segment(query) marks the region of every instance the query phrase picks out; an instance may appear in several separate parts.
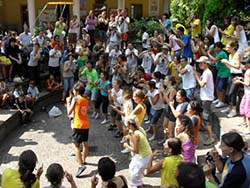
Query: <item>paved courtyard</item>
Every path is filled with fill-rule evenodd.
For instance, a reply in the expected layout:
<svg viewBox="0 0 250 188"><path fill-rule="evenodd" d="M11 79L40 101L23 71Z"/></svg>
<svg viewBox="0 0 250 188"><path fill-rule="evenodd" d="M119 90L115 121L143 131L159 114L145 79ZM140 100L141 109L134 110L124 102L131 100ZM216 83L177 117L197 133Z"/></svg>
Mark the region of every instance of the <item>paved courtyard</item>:
<svg viewBox="0 0 250 188"><path fill-rule="evenodd" d="M41 177L41 187L48 185L45 175L46 170L49 164L56 162L62 164L64 169L75 175L77 168L77 164L74 157L68 155L72 152L70 139L71 131L69 121L66 115L65 108L62 104L56 104L63 111L64 115L56 118L49 118L47 113L42 111L38 112L34 118L34 122L26 126L19 127L0 144L0 175L6 167L17 168L18 157L23 150L32 149L37 154L39 161L37 166L43 165L44 169L44 173ZM78 187L86 188L90 188L90 180L97 168L97 164L99 159L104 156L110 156L117 162L117 174L122 174L129 178L128 169L130 154L123 154L120 152L123 148L119 142L120 140L113 137L116 132L107 130L108 125L100 125L100 120L91 119L90 137L89 141L90 149L89 156L87 159L87 168L82 177L78 179L75 178ZM232 130L236 130L243 134L247 132L247 128L239 127L238 125L241 121L241 117L236 117L231 119L220 117L221 133ZM145 187L159 187L160 182L159 173L143 178ZM199 147L195 153L199 156L203 156L210 148ZM201 145L207 135L201 132L200 137ZM156 142L152 142L152 149L162 149L162 147L157 146ZM245 140L249 140L250 136L244 136ZM70 186L65 180L63 185ZM52 107L48 107L47 110L51 108Z"/></svg>

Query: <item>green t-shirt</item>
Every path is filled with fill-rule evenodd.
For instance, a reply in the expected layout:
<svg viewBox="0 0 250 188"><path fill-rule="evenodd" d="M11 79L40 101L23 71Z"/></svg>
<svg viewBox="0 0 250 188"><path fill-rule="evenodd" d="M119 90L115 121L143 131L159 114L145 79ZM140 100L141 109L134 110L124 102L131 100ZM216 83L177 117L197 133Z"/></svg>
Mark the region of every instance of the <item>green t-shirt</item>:
<svg viewBox="0 0 250 188"><path fill-rule="evenodd" d="M206 188L217 188L217 186L212 183L208 181L204 182L206 183Z"/></svg>
<svg viewBox="0 0 250 188"><path fill-rule="evenodd" d="M178 185L176 178L176 173L177 167L182 161L183 163L183 159L182 155L172 155L165 157L162 167L161 172L161 187L164 187L164 185L170 185L168 184L174 185Z"/></svg>
<svg viewBox="0 0 250 188"><path fill-rule="evenodd" d="M224 64L220 62L222 61L218 61L217 63L216 61L216 67L218 71L218 72L217 76L221 78L228 78L230 75L230 69ZM217 53L215 53L216 58L223 59L228 59L228 57L225 51L221 50L223 51L221 51Z"/></svg>
<svg viewBox="0 0 250 188"><path fill-rule="evenodd" d="M87 67L86 68L85 67L81 73L82 76L86 76L87 78L88 84L87 82L86 89L91 90L97 89L97 85L94 84L98 81L98 74L96 70L94 69L93 68L90 72Z"/></svg>

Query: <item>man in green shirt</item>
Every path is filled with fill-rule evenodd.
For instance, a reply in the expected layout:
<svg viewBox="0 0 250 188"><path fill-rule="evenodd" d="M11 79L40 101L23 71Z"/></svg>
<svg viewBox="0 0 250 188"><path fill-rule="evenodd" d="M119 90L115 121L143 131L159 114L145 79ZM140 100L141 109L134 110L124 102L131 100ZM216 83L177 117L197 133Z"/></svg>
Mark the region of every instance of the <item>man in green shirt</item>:
<svg viewBox="0 0 250 188"><path fill-rule="evenodd" d="M94 108L95 104L95 102L97 98L98 91L97 90L98 78L98 74L96 70L92 67L92 63L91 62L87 62L86 66L82 71L80 74L85 77L87 78L87 82L85 90L84 96L88 97L90 99L92 108Z"/></svg>

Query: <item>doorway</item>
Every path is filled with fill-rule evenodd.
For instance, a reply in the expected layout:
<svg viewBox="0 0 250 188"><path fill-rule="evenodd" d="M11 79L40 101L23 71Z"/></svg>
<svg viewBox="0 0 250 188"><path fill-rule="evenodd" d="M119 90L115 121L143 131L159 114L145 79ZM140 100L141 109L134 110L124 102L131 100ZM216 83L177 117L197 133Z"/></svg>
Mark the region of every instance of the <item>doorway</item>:
<svg viewBox="0 0 250 188"><path fill-rule="evenodd" d="M130 9L130 14L131 18L139 20L137 19L140 19L143 15L143 5L141 4L131 4Z"/></svg>

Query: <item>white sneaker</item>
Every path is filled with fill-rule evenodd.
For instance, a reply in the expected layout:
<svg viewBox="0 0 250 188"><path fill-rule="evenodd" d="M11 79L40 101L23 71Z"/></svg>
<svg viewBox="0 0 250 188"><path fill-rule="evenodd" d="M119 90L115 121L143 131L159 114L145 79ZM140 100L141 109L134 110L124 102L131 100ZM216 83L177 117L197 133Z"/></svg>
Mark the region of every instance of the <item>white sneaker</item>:
<svg viewBox="0 0 250 188"><path fill-rule="evenodd" d="M109 122L107 119L104 119L101 123L101 124L105 124Z"/></svg>
<svg viewBox="0 0 250 188"><path fill-rule="evenodd" d="M231 110L229 114L226 116L229 118L235 117L237 114L236 110Z"/></svg>
<svg viewBox="0 0 250 188"><path fill-rule="evenodd" d="M153 135L147 140L151 141L155 140L155 135Z"/></svg>
<svg viewBox="0 0 250 188"><path fill-rule="evenodd" d="M125 141L124 136L120 142L122 144L126 142L126 139Z"/></svg>
<svg viewBox="0 0 250 188"><path fill-rule="evenodd" d="M95 110L91 116L91 118L94 118L96 115L96 113Z"/></svg>
<svg viewBox="0 0 250 188"><path fill-rule="evenodd" d="M125 154L130 152L129 149L126 148L122 150L121 153Z"/></svg>
<svg viewBox="0 0 250 188"><path fill-rule="evenodd" d="M99 113L96 113L95 118L96 119L100 118L99 117Z"/></svg>
<svg viewBox="0 0 250 188"><path fill-rule="evenodd" d="M148 120L143 123L147 124L150 124L150 120Z"/></svg>
<svg viewBox="0 0 250 188"><path fill-rule="evenodd" d="M230 108L228 107L220 111L223 113L227 113L230 112Z"/></svg>
<svg viewBox="0 0 250 188"><path fill-rule="evenodd" d="M219 101L219 99L217 99L213 101L212 104L217 104Z"/></svg>
<svg viewBox="0 0 250 188"><path fill-rule="evenodd" d="M225 103L221 102L218 102L215 106L216 108L220 108L225 106Z"/></svg>

